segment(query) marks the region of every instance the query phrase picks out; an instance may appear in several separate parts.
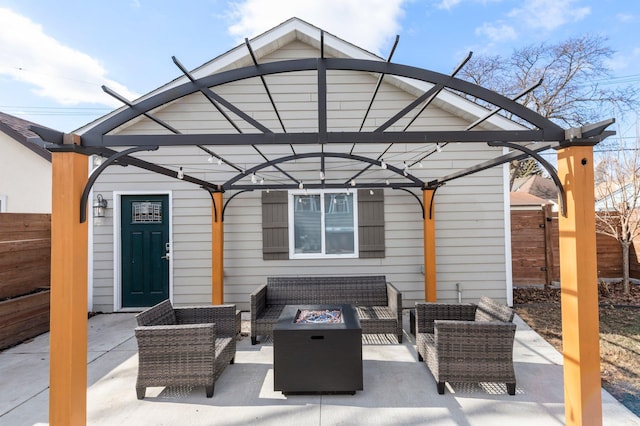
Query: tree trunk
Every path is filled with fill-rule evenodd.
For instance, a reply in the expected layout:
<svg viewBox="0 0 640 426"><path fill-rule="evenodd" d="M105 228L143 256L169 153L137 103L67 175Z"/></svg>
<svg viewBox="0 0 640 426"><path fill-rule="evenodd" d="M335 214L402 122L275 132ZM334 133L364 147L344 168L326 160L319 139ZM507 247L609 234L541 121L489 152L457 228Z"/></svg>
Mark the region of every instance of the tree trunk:
<svg viewBox="0 0 640 426"><path fill-rule="evenodd" d="M621 241L622 248L622 254L623 260L622 258L623 280L623 289L624 295L630 295L630 275L629 254L631 241Z"/></svg>

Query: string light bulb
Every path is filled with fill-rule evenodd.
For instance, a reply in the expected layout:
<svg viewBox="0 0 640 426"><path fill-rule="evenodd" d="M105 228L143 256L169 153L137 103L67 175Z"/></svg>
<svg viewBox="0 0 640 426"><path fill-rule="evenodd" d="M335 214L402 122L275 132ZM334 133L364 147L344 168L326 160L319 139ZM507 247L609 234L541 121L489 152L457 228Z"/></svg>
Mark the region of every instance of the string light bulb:
<svg viewBox="0 0 640 426"><path fill-rule="evenodd" d="M381 160L380 168L381 167L383 169L387 169L387 165L385 161L383 160Z"/></svg>
<svg viewBox="0 0 640 426"><path fill-rule="evenodd" d="M222 165L222 158L218 158L217 164L220 165Z"/></svg>
<svg viewBox="0 0 640 426"><path fill-rule="evenodd" d="M251 182L252 184L256 184L257 182L257 178L255 174L256 173L252 173L251 178Z"/></svg>
<svg viewBox="0 0 640 426"><path fill-rule="evenodd" d="M207 161L210 163L213 163L214 162L214 158L212 154L211 157L210 155Z"/></svg>
<svg viewBox="0 0 640 426"><path fill-rule="evenodd" d="M300 190L304 189L304 185L302 181L300 181L298 187Z"/></svg>
<svg viewBox="0 0 640 426"><path fill-rule="evenodd" d="M439 142L438 144L437 142L436 147L436 151L438 152L442 152L442 147Z"/></svg>
<svg viewBox="0 0 640 426"><path fill-rule="evenodd" d="M177 173L177 177L178 179L182 179L184 178L184 174L183 169L184 168L180 167Z"/></svg>
<svg viewBox="0 0 640 426"><path fill-rule="evenodd" d="M353 188L354 187L356 186L356 182L355 179L351 179L350 184Z"/></svg>

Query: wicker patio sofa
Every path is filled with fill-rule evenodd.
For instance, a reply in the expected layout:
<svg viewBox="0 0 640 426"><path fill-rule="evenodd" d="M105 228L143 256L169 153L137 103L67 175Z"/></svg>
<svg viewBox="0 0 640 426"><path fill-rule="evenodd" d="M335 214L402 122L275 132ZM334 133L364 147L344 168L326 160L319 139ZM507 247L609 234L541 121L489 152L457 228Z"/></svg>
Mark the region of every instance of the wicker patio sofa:
<svg viewBox="0 0 640 426"><path fill-rule="evenodd" d="M350 304L354 305L364 334L392 334L397 336L398 342L402 343L402 295L392 284L387 282L385 276L290 276L286 277L267 277L267 282L259 287L250 295L251 333L251 342L255 345L258 341L258 336L272 336L273 329L285 305Z"/></svg>
<svg viewBox="0 0 640 426"><path fill-rule="evenodd" d="M234 364L236 349L237 318L235 305L173 307L168 299L136 315L137 325L135 329L139 358L136 387L137 399L145 398L146 387L165 386L204 386L207 398L213 396L215 382L228 364Z"/></svg>
<svg viewBox="0 0 640 426"><path fill-rule="evenodd" d="M513 348L516 326L512 321L514 316L512 309L489 298L482 296L478 304L448 304L417 302L415 319L416 343L419 361L425 361L436 381L438 393L443 395L446 382L472 383L487 382L502 382L506 384L508 394L515 395L516 381L513 363Z"/></svg>

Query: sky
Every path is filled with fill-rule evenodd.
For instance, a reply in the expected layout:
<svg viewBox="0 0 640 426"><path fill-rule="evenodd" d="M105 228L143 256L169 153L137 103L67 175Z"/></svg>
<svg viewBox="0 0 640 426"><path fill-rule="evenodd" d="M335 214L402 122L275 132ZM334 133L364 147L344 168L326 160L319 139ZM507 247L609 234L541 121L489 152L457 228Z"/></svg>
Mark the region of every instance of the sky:
<svg viewBox="0 0 640 426"><path fill-rule="evenodd" d="M507 56L515 49L538 43L555 43L587 34L603 35L615 53L608 62L613 78L603 84L628 83L640 86L640 2L635 0L213 0L191 0L179 2L172 0L0 0L0 111L65 132L72 132L123 104L102 91L101 86L105 85L131 101L182 75L170 58L175 55L186 68L193 69L294 16L387 59L397 34L400 40L392 61L449 74L468 53ZM624 133L636 125L637 117L627 118L616 131ZM603 119L612 117L608 110Z"/></svg>

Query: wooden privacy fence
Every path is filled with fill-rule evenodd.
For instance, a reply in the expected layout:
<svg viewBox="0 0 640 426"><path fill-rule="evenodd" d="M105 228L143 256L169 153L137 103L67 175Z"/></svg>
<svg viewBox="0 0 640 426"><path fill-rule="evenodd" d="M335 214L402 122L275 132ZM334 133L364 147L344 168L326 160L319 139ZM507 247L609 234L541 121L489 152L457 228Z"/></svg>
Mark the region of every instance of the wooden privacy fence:
<svg viewBox="0 0 640 426"><path fill-rule="evenodd" d="M51 246L51 214L0 213L0 350L11 346L49 330L50 272Z"/></svg>
<svg viewBox="0 0 640 426"><path fill-rule="evenodd" d="M511 210L512 265L513 284L517 286L549 284L560 279L559 234L558 227L558 212L551 212L551 205L547 205L535 210ZM596 234L597 254L597 269L599 278L622 278L622 250L619 242L613 238L602 234ZM632 278L640 278L640 269L633 245L630 256L630 274Z"/></svg>

